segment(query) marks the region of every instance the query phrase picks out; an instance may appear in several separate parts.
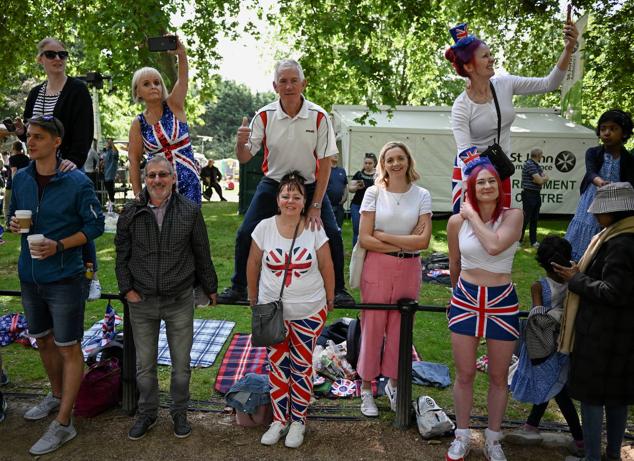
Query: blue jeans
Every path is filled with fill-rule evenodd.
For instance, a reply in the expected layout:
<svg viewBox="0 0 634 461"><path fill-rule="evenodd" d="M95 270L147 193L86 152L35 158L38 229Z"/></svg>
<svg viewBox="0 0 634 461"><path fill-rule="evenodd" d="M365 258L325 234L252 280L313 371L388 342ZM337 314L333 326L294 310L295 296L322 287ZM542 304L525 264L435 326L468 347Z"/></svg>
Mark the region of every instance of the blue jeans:
<svg viewBox="0 0 634 461"><path fill-rule="evenodd" d="M522 241L524 239L524 235L527 225L529 228L529 237L531 245L537 243L537 225L541 203L541 198L540 191L523 190L521 194L524 217L521 239Z"/></svg>
<svg viewBox="0 0 634 461"><path fill-rule="evenodd" d="M603 418L604 406L600 405L590 405L581 401L581 409L584 441L586 454L584 460L587 461L601 461L601 440L603 425ZM628 410L626 405L620 406L605 406L605 411L607 431L607 441L606 454L609 459L620 459L621 447L626 427Z"/></svg>
<svg viewBox="0 0 634 461"><path fill-rule="evenodd" d="M276 200L279 183L264 176L258 185L255 193L241 225L237 232L234 259L235 271L231 279L233 288L242 291L246 290L247 283L246 274L246 268L251 242L251 234L259 222L276 214L277 210ZM325 232L328 238L335 272L335 292L345 289L345 283L343 273L344 258L343 253L343 243L331 205L326 195L324 195L321 211L321 217ZM315 187L314 183L306 186L306 203L311 204Z"/></svg>
<svg viewBox="0 0 634 461"><path fill-rule="evenodd" d="M84 327L84 318L85 300L87 296L87 281L83 273L57 282L42 284L37 284L20 281L23 307L28 324L30 337L43 338L52 333L56 344L61 347L74 345L83 339Z"/></svg>
<svg viewBox="0 0 634 461"><path fill-rule="evenodd" d="M359 232L360 214L360 205L355 204L351 204L350 209L351 218L352 222L353 230L353 235L352 246L354 247L357 241Z"/></svg>
<svg viewBox="0 0 634 461"><path fill-rule="evenodd" d="M138 407L140 415L156 417L159 405L157 366L159 332L161 320L165 321L167 339L172 364L170 386L171 403L170 410L171 415L187 410L190 397L189 386L191 373L190 364L190 356L193 340L193 317L194 311L193 288L189 287L179 295L167 297L161 296L146 296L138 303L129 303L129 309L134 341L136 349L137 384L139 393Z"/></svg>
<svg viewBox="0 0 634 461"><path fill-rule="evenodd" d="M341 231L345 214L345 211L343 205L340 204L332 206L333 211L339 231Z"/></svg>

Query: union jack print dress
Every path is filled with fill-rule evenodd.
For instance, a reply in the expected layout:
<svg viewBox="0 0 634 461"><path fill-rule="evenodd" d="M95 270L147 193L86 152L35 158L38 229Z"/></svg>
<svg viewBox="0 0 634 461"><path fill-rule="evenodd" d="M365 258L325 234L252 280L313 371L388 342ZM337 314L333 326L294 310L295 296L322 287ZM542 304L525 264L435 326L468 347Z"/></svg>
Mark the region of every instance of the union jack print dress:
<svg viewBox="0 0 634 461"><path fill-rule="evenodd" d="M158 154L162 154L171 162L176 173L176 188L179 193L201 206L202 201L201 197L200 168L194 157L189 134L189 129L187 123L179 121L173 113L166 102L163 102L163 114L160 120L154 125L150 125L142 114L137 115L141 125L141 131L143 139L144 150L148 157L148 160Z"/></svg>

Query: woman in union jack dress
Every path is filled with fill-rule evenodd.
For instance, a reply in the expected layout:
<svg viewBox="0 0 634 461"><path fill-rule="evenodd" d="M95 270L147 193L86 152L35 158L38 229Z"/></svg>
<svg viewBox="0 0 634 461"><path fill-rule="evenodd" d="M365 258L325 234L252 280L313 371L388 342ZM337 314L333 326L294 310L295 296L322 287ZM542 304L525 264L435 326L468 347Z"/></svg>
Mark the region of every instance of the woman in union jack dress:
<svg viewBox="0 0 634 461"><path fill-rule="evenodd" d="M132 96L134 101L144 104L145 110L133 120L129 134L129 146L130 180L134 194L139 195L142 187L140 168L141 158L144 152L149 158L159 154L164 155L173 165L176 175L176 191L201 206L200 168L194 157L184 106L188 88L188 67L186 49L178 39L175 52L178 58L178 78L172 90L169 94L160 73L155 68L145 67L135 71L132 82Z"/></svg>
<svg viewBox="0 0 634 461"><path fill-rule="evenodd" d="M472 443L469 427L473 396L473 383L476 371L476 352L480 339L485 338L487 345L489 385L487 406L489 413L488 427L485 432L485 457L494 461L506 461L500 442L502 437L501 424L506 407L508 390L508 370L519 333L518 300L511 278L512 264L522 229L523 215L521 210L504 208L500 177L487 158L478 157L471 159L464 168L464 173L467 178L467 192L459 213L452 216L448 222L447 229L451 279L453 290L448 316L456 371L454 394L457 427L454 440L447 454L446 460L462 460L469 453Z"/></svg>

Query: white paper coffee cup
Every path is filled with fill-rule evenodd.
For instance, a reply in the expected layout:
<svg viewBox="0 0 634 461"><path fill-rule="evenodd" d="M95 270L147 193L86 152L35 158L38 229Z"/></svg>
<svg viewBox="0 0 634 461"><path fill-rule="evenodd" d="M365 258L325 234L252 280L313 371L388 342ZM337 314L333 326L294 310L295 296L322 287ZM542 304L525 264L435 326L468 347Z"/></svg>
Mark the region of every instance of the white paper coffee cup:
<svg viewBox="0 0 634 461"><path fill-rule="evenodd" d="M29 245L29 249L30 249L32 244L34 243L38 243L42 242L45 238L43 234L32 234L26 237ZM42 259L39 257L34 256L32 252L31 253L31 257L34 259Z"/></svg>
<svg viewBox="0 0 634 461"><path fill-rule="evenodd" d="M20 229L19 228L19 233L28 233L30 229L31 225L32 217L32 210L15 210L15 216L18 220L19 225Z"/></svg>

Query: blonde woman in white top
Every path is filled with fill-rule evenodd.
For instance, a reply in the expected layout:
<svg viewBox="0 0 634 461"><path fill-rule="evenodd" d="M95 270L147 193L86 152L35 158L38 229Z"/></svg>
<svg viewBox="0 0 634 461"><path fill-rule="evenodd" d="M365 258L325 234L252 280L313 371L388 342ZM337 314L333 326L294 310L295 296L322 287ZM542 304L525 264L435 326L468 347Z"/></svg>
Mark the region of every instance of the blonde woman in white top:
<svg viewBox="0 0 634 461"><path fill-rule="evenodd" d="M415 163L407 146L399 142L389 142L382 149L379 156L376 184L368 189L362 201L359 238L361 246L367 250L360 283L362 303L395 304L402 298L418 299L422 277L419 251L428 247L431 236L431 197L428 191L414 184L419 175L415 169ZM400 335L400 312L395 310L364 310L361 315L361 344L357 370L363 382L361 392L362 403L361 410L365 416L378 416L378 410L374 402L371 389L371 381L379 375L390 378L385 389L393 411L396 406L396 389L398 377L398 354Z"/></svg>

